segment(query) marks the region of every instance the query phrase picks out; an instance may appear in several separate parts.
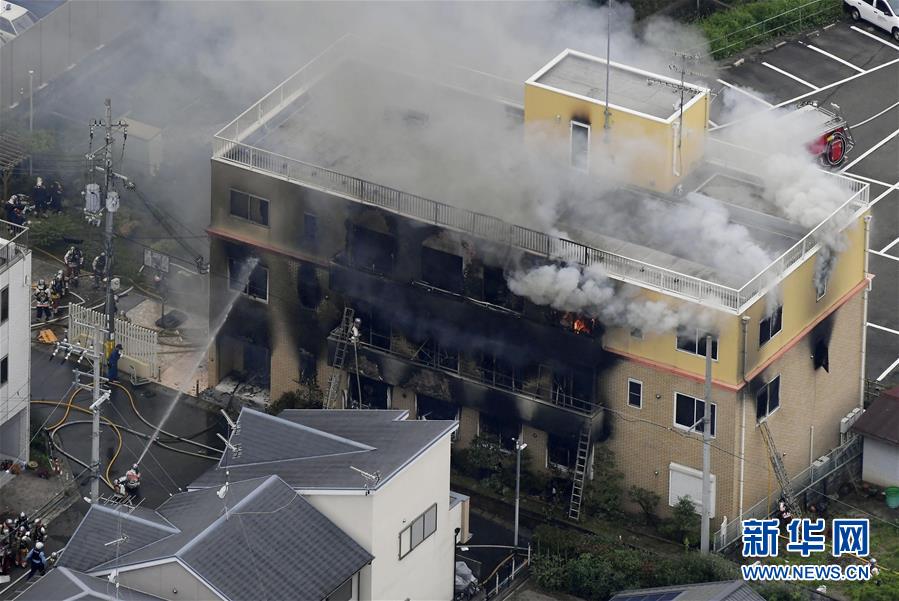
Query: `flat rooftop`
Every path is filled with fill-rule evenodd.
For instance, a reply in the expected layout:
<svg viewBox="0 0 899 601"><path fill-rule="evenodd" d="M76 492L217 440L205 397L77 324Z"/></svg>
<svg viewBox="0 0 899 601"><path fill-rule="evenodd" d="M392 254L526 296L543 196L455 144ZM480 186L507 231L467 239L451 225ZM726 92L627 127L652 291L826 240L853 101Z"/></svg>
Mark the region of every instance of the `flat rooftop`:
<svg viewBox="0 0 899 601"><path fill-rule="evenodd" d="M216 134L214 158L273 175L318 186L345 197L431 223L437 214L441 225L542 255L601 261L610 277L695 300L714 298L735 311L772 283L771 270L786 270L776 259L802 243L812 229L795 223L764 198L761 180L711 161L694 170L678 195L661 195L631 188L601 188L593 179L547 161L525 162L522 81L516 98L508 88L480 78L472 86L449 84L429 70L409 72L389 60L368 61L356 54L330 57L325 53ZM563 78L586 66L579 56L567 50L534 78ZM640 108L662 114L661 108L673 97L665 86L647 86L644 78L639 85L649 95ZM621 86L621 103L639 94L634 70L622 70L620 77L635 87ZM847 190L845 199L856 198L868 190ZM732 255L722 251L723 245L734 249ZM834 176L844 185L851 180Z"/></svg>
<svg viewBox="0 0 899 601"><path fill-rule="evenodd" d="M679 114L680 91L672 86L680 85L678 80L645 71L612 61L607 63L605 59L567 49L528 80L528 84L536 84L563 93L605 104L607 68L608 64L609 92L609 106L669 121ZM685 106L705 90L686 84L684 98Z"/></svg>

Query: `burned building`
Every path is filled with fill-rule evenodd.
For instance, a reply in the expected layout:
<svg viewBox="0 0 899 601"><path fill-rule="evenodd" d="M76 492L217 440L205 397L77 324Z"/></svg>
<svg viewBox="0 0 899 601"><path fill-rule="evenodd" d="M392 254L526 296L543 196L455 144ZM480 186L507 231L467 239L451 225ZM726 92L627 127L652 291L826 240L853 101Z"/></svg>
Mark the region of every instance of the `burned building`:
<svg viewBox="0 0 899 601"><path fill-rule="evenodd" d="M602 442L614 450L627 482L656 491L672 505L684 494L698 500L706 334L712 334L713 517L734 519L760 498L776 494L765 475L772 449L759 430L765 427L791 475L839 443L839 419L860 403L868 186L822 171L822 185L838 195L835 207L812 224L771 202L763 180L746 168L756 156L707 135L708 89L613 63L607 96L604 60L566 50L526 82L509 81L452 65L424 64L401 53L344 37L215 135L211 193L212 274L211 322L225 321L210 357L210 378L240 395L242 380L254 379L257 398L272 399L313 381L330 407L401 408L422 419L460 419L456 445L468 445L477 437L511 449L518 437L527 442L537 465L572 473L579 486L589 477L592 445ZM839 249L821 283L818 255L823 247Z"/></svg>

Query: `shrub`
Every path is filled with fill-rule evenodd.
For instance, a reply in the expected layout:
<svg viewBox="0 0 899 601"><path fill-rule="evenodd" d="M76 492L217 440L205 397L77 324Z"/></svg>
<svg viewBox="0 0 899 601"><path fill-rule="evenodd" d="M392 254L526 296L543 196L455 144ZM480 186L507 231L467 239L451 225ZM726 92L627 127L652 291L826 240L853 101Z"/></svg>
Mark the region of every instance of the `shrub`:
<svg viewBox="0 0 899 601"><path fill-rule="evenodd" d="M765 582L767 583L759 583L753 588L767 601L804 601L808 598L805 592L799 587L785 583Z"/></svg>
<svg viewBox="0 0 899 601"><path fill-rule="evenodd" d="M687 547L695 546L699 543L701 524L701 517L696 511L695 505L689 497L680 497L673 509L671 519L665 521L661 528L662 534L677 542L682 543Z"/></svg>
<svg viewBox="0 0 899 601"><path fill-rule="evenodd" d="M558 555L550 554L542 554L534 556L531 566L531 570L538 584L545 589L558 591L566 589L568 566L568 560Z"/></svg>
<svg viewBox="0 0 899 601"><path fill-rule="evenodd" d="M307 381L302 383L297 390L285 392L275 401L269 404L266 410L271 414L276 415L285 409L321 409L323 406L323 393L313 381Z"/></svg>
<svg viewBox="0 0 899 601"><path fill-rule="evenodd" d="M628 493L630 499L639 505L649 525L655 525L658 521L656 510L661 498L659 494L644 488L635 486L631 486Z"/></svg>
<svg viewBox="0 0 899 601"><path fill-rule="evenodd" d="M815 26L828 23L840 17L843 3L835 0L765 0L743 4L726 10L719 11L706 18L699 20L698 24L710 41L710 49L714 58L719 59L735 54L751 46L759 44L775 37L805 31Z"/></svg>
<svg viewBox="0 0 899 601"><path fill-rule="evenodd" d="M66 239L84 238L84 222L71 214L62 214L52 214L40 219L32 219L29 225L29 240L32 245L47 249L52 249L63 244ZM90 259L86 258L85 263Z"/></svg>
<svg viewBox="0 0 899 601"><path fill-rule="evenodd" d="M587 516L598 516L612 517L620 514L623 491L623 474L617 470L614 453L604 445L594 445L594 476L585 489L583 508Z"/></svg>

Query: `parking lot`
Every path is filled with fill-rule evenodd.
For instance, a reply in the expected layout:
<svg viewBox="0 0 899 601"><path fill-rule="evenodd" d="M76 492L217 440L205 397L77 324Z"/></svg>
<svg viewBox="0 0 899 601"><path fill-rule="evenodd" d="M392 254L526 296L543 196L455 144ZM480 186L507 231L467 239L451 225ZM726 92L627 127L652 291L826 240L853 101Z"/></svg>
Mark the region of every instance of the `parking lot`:
<svg viewBox="0 0 899 601"><path fill-rule="evenodd" d="M780 44L772 50L749 56L738 66L729 65L721 70L714 90L717 94L710 116L713 127L724 126L722 110L727 95L736 94L764 109L788 106L803 100L815 100L822 104L837 103L850 124L856 145L842 168L843 173L871 184L872 224L868 269L875 277L869 298L867 358L867 377L888 386L899 384L899 48L886 33L865 23L854 24L847 20Z"/></svg>

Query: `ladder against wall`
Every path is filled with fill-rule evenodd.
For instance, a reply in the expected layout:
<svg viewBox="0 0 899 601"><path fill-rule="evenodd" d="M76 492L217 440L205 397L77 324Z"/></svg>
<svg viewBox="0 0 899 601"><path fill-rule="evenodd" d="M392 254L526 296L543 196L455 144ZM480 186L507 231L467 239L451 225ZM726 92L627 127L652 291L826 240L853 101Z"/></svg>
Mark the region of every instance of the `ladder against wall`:
<svg viewBox="0 0 899 601"><path fill-rule="evenodd" d="M569 518L575 521L579 521L582 499L590 450L591 438L591 427L589 421L582 426L580 434L574 471L571 497L569 511Z"/></svg>
<svg viewBox="0 0 899 601"><path fill-rule="evenodd" d="M335 348L335 353L328 381L327 393L324 404L324 408L329 409L334 409L340 393L340 389L343 378L347 347L351 333L354 319L354 309L347 307L344 310L341 323L335 331L337 340Z"/></svg>

